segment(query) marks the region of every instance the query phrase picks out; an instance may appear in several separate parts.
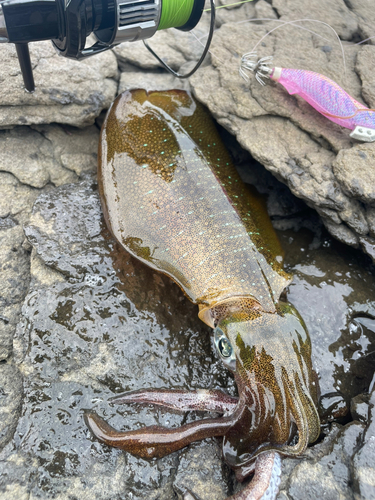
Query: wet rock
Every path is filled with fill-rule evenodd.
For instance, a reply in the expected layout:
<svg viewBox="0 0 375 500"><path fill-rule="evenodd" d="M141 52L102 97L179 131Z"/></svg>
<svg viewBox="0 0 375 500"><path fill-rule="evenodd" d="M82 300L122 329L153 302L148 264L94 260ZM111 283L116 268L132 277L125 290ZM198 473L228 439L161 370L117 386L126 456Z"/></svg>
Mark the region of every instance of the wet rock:
<svg viewBox="0 0 375 500"><path fill-rule="evenodd" d="M354 420L357 420L361 422L367 422L369 415L369 396L365 394L360 394L353 398L351 402L351 406L350 408L351 414Z"/></svg>
<svg viewBox="0 0 375 500"><path fill-rule="evenodd" d="M23 244L25 237L21 225L15 225L6 229L0 230L0 270L1 276L0 299L0 361L4 361L8 359L12 351L12 342L13 336L19 317L23 301L28 289L30 274L29 256L27 250L24 249Z"/></svg>
<svg viewBox="0 0 375 500"><path fill-rule="evenodd" d="M20 492L37 496L52 495L63 498L84 495L87 490L98 499L127 494L133 498L158 498L168 500L173 497L172 483L180 462L178 452L161 460L145 461L106 447L95 441L88 432L83 420L84 410L94 409L119 429L155 424L170 426L180 425L186 417L147 407L112 407L107 403L108 396L127 390L145 387L184 387L189 388L226 386L233 391L233 381L223 374L212 351L208 329L197 318L195 307L188 303L179 289L165 277L160 276L122 252L103 231L98 197L90 182L77 185L64 186L41 195L35 205L26 233L35 250L32 261L32 282L24 304L22 321L18 325L14 346L15 359L24 377L24 405L13 439L0 455L0 491L18 499ZM216 482L221 472L215 472L214 476L204 477L207 489L217 488ZM204 442L196 446L194 456L211 454ZM223 473L222 485L226 484L227 472Z"/></svg>
<svg viewBox="0 0 375 500"><path fill-rule="evenodd" d="M375 237L375 208L369 207L368 207L366 215L368 224L369 224L369 232L371 237Z"/></svg>
<svg viewBox="0 0 375 500"><path fill-rule="evenodd" d="M124 390L150 387L223 388L233 394L234 386L210 348L209 331L196 318L196 310L173 283L122 253L103 228L94 184L53 188L94 171L97 135L95 128L82 131L81 143L57 125L11 131L12 156L2 158L0 177L0 251L0 264L5 256L13 270L5 296L18 311L6 316L0 310L0 336L5 360L12 354L12 336L18 322L14 348L14 365L0 363L0 497L8 499L51 498L145 498L174 499L179 486L189 486L204 499L221 498L233 491L233 477L221 463L219 441L200 442L165 459L148 462L99 444L89 435L81 417L85 410L94 409L119 430L154 424L174 426L201 416L172 414L149 407L110 407L107 398ZM305 103L272 84L263 89L251 82L249 89L238 79L239 56L250 50L264 33L276 25L225 25L228 19L237 22L251 16L272 17L283 10L284 19L300 4L258 2L218 11L218 24L225 24L215 35L211 62L191 80L197 96L208 105L218 119L266 167L318 212L332 235L352 245L372 246L375 235L373 206L350 192L350 164L345 162L340 182L332 168L341 151L343 158L359 145L348 139L348 131L328 122ZM277 227L288 230L281 233L287 252L287 265L296 277L287 294L303 315L311 332L314 361L320 379L327 422L363 417L367 412L361 400L369 389L374 366L374 279L362 260L331 241L303 204L275 185L269 192L268 204ZM363 424L325 425L323 441L309 449L301 460L284 459L282 485L279 499L340 498L373 499L373 429ZM80 125L92 120L115 87L115 60L87 60L90 88L81 82L68 96L62 91L72 84L80 66L69 66L70 83L63 82L52 59L38 48L40 71L35 73L37 84L45 74L51 84L32 107L21 89L21 76L12 51L9 81L18 84L3 94L3 99L17 98L12 109L6 104L0 109L17 124L53 121ZM282 28L266 39L258 50L259 56L274 53L276 65L311 69L330 76L360 101L373 106L372 72L370 48L346 45L348 76L344 86L339 50L333 40L328 42L293 29ZM154 63L140 62L135 44L129 45L129 54L121 57L121 90L133 86L177 86L170 76L163 77ZM356 40L371 16L364 2L350 1L359 27L356 33L351 15L337 13L336 25ZM172 49L150 42L179 69L196 52L187 44L170 38ZM28 223L31 206L43 185L46 192L36 205L32 220ZM19 405L21 373L25 381L22 413ZM26 224L29 243L24 242L19 224ZM293 233L300 227L310 227L314 234ZM17 242L14 264L9 242ZM37 162L27 156L30 151L40 154ZM141 64L152 64L153 70L147 73ZM96 101L93 88L103 93ZM67 127L72 135L81 133ZM207 33L207 23L201 33Z"/></svg>
<svg viewBox="0 0 375 500"><path fill-rule="evenodd" d="M368 391L375 368L373 349L375 345L375 298L374 279L371 268L365 268L359 257L349 259L341 246L323 238L323 246L317 246L312 234L285 232L279 232L280 241L288 250L286 256L286 269L294 275L294 280L288 288L288 300L297 308L306 323L311 337L313 364L318 374L322 399L322 411L329 420L339 420L349 413L351 398Z"/></svg>
<svg viewBox="0 0 375 500"><path fill-rule="evenodd" d="M103 108L107 108L116 95L117 84L114 79L117 75L117 65L115 56L109 51L81 62L59 56L50 42L35 42L30 45L30 53L33 66L36 89L32 94L25 92L15 48L13 44L0 44L0 56L2 63L2 90L0 98L0 128L7 128L17 125L41 124L57 122L81 127L92 124Z"/></svg>
<svg viewBox="0 0 375 500"><path fill-rule="evenodd" d="M223 463L221 455L221 451L217 441L210 440L203 446L198 446L195 444L180 453L178 471L173 485L176 492L180 494L179 498L183 499L183 493L190 491L196 495L200 500L211 500L214 498L218 500L223 500L227 498L228 493L229 470Z"/></svg>
<svg viewBox="0 0 375 500"><path fill-rule="evenodd" d="M1 170L13 174L21 183L37 188L42 188L48 183L60 185L76 181L82 173L95 171L97 160L97 145L99 133L98 129L94 126L81 130L77 130L67 126L63 127L58 125L42 125L44 126L24 127L17 127L11 130L0 131L0 158Z"/></svg>
<svg viewBox="0 0 375 500"><path fill-rule="evenodd" d="M362 445L360 449L353 458L354 477L355 485L359 492L360 498L371 500L375 499L375 414L374 410L375 404L375 391L373 391L369 402L369 409L370 415L369 424L362 437Z"/></svg>
<svg viewBox="0 0 375 500"><path fill-rule="evenodd" d="M222 369L211 348L208 329L197 320L195 307L188 302L176 285L134 260L114 244L103 227L97 193L92 182L57 188L41 195L35 204L26 232L33 249L31 264L32 280L14 342L15 360L24 378L24 401L21 415L11 441L0 454L0 490L11 499L29 495L44 497L44 492L62 499L89 491L99 499L128 494L135 498L159 498L167 500L188 486L203 499L222 498L231 491L232 480L222 462L218 441L201 442L163 459L147 462L98 443L88 433L82 418L84 410L93 409L120 430L155 424L173 427L201 416L190 414L186 417L150 407L111 407L107 401L109 396L123 391L145 387L224 388L233 394L234 383ZM290 231L281 234L288 250L287 266L296 276L287 296L299 309L311 332L315 365L318 371L323 394L336 394L336 400L345 403L369 387L373 366L370 354L374 345L375 300L369 292L373 287L373 277L355 261L339 256L333 245L319 246L310 234L299 236ZM342 498L354 498L348 486L352 478L348 460L354 449L354 442L363 428L349 426L330 431L322 444L313 447L305 460L285 460L282 494L297 500L325 492L346 492ZM317 479L328 470L323 486ZM297 210L289 208L289 217Z"/></svg>
<svg viewBox="0 0 375 500"><path fill-rule="evenodd" d="M375 239L373 238L363 238L363 237L359 239L362 248L375 262Z"/></svg>
<svg viewBox="0 0 375 500"><path fill-rule="evenodd" d="M349 131L331 122L317 112L307 103L297 96L291 96L280 85L272 82L262 88L251 74L249 83L243 82L238 73L241 55L256 49L259 57L274 55L273 64L279 67L308 69L329 77L344 87L354 98L372 107L374 90L368 62L374 57L373 46L345 45L347 73L343 82L343 64L339 46L334 40L327 42L332 36L326 29L314 23L302 23L304 28L316 30L317 36L293 26L283 26L265 38L259 46L256 45L268 31L280 25L271 22L264 25L234 22L224 24L216 31L211 50L211 63L189 79L193 92L211 111L219 123L235 136L243 148L290 188L293 193L317 211L329 231L341 241L355 247L361 246L371 257L374 253L370 247L360 239L370 237L370 230L365 214L374 204L371 179L365 187L362 179L372 175L374 144L361 144L349 138ZM355 14L351 12L342 0L338 0L330 4L328 11L322 11L320 2L309 2L308 10L312 19L321 19L332 24L348 40L357 33L357 22ZM281 2L274 0L271 6L285 21L303 17L304 2ZM357 163L361 160L364 168Z"/></svg>
<svg viewBox="0 0 375 500"><path fill-rule="evenodd" d="M0 268L1 278L0 305L1 309L0 326L0 359L7 359L12 353L12 338L19 319L22 304L28 289L30 277L30 248L26 243L22 225L28 221L34 201L40 192L39 188L46 186L47 192L53 183L57 185L76 180L96 169L96 158L98 131L96 126L81 130L55 125L45 125L34 128L22 127L0 131L0 160L1 166L0 181Z"/></svg>
<svg viewBox="0 0 375 500"><path fill-rule="evenodd" d="M306 453L307 459L295 466L290 476L287 491L288 498L296 499L309 498L326 498L331 500L354 499L354 493L350 487L352 482L351 469L351 459L353 452L357 445L364 427L354 423L342 428L333 428L328 436L322 446L317 445ZM290 462L291 458L286 461Z"/></svg>
<svg viewBox="0 0 375 500"><path fill-rule="evenodd" d="M63 280L60 275L46 268L35 254L30 262L31 246L25 238L23 226L28 222L34 201L40 193L40 188L44 187L45 191L52 189L52 183L59 184L86 176L96 169L96 158L98 131L95 126L82 130L78 130L68 126L46 125L33 127L17 127L9 131L0 131L1 150L0 197L0 276L1 280L0 301L0 451L13 436L20 414L23 391L21 373L12 362L13 339L20 317L23 302L28 291L31 276L38 276L41 282L48 284ZM17 489L13 491L16 499L21 490Z"/></svg>
<svg viewBox="0 0 375 500"><path fill-rule="evenodd" d="M23 396L22 377L18 370L14 365L1 363L0 366L0 450L8 443L13 436L20 415Z"/></svg>

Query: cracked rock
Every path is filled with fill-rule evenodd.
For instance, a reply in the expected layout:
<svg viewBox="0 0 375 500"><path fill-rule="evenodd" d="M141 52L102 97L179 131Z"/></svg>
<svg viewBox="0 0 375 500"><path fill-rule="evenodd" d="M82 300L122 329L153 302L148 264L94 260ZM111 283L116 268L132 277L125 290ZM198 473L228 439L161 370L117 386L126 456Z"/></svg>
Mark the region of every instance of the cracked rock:
<svg viewBox="0 0 375 500"><path fill-rule="evenodd" d="M369 500L375 500L375 416L375 391L373 390L368 402L368 406L367 417L369 418L368 425L359 444L360 449L353 458L354 478L355 485L359 492L360 497ZM365 413L363 409L361 413Z"/></svg>
<svg viewBox="0 0 375 500"><path fill-rule="evenodd" d="M358 31L358 21L356 15L349 9L345 0L331 0L325 4L323 9L321 0L300 0L296 2L292 0L272 0L272 5L282 19L302 19L308 17L311 19L321 20L333 27L343 40L351 40L353 36ZM308 11L308 16L305 15Z"/></svg>
<svg viewBox="0 0 375 500"><path fill-rule="evenodd" d="M288 495L292 498L326 498L330 500L354 500L354 495L350 486L352 481L351 472L351 457L363 430L363 426L354 423L345 427L340 430L333 428L327 440L328 442L323 444L326 448L324 455L319 454L319 444L313 450L306 453L309 458L295 466L289 480ZM309 496L304 496L307 487L309 490Z"/></svg>
<svg viewBox="0 0 375 500"><path fill-rule="evenodd" d="M0 450L8 443L13 436L15 430L20 416L23 396L22 378L18 369L13 364L2 364L0 367Z"/></svg>
<svg viewBox="0 0 375 500"><path fill-rule="evenodd" d="M372 0L350 0L346 2L346 3L357 17L359 32L359 42L367 38L374 36L375 16ZM368 42L374 44L374 38Z"/></svg>
<svg viewBox="0 0 375 500"><path fill-rule="evenodd" d="M0 274L1 278L0 297L0 362L8 359L12 351L12 342L14 331L16 327L24 298L27 292L30 278L30 268L28 252L24 249L23 244L25 237L21 225L16 225L7 229L0 230Z"/></svg>
<svg viewBox="0 0 375 500"><path fill-rule="evenodd" d="M371 247L372 230L368 223L367 215L375 204L375 198L372 188L375 183L373 178L375 143L363 144L349 138L349 130L335 124L320 114L299 96L290 94L279 84L271 82L262 88L250 73L248 84L238 74L241 55L253 50L264 35L271 29L280 25L271 22L264 25L232 22L224 24L216 32L211 51L211 63L189 79L191 86L196 97L207 106L219 123L235 136L242 147L290 188L293 193L317 211L331 234L341 241L355 247L361 246L370 257L374 258L374 252ZM284 26L267 36L257 48L258 57L273 56L272 65L288 68L297 68L315 71L334 80L359 101L373 108L375 94L370 62L375 58L375 46L361 46L345 43L346 65L346 79L343 79L343 64L339 46L327 29L313 23L301 23L305 28L314 30L317 34L291 26ZM356 14L341 0L336 0L323 10L319 1L308 2L308 8L304 3L274 0L271 5L284 21L306 16L302 13L306 7L312 19L321 19L331 24L346 39L350 39L357 33L358 21Z"/></svg>
<svg viewBox="0 0 375 500"><path fill-rule="evenodd" d="M77 181L79 176L86 172L92 172L96 170L97 158L97 145L99 133L98 129L94 126L79 130L54 124L32 127L17 127L13 129L0 131L0 162L1 170L13 174L23 184L36 188L42 188L48 183L59 185Z"/></svg>
<svg viewBox="0 0 375 500"><path fill-rule="evenodd" d="M28 93L24 90L22 77L14 44L0 44L0 58L2 62L0 106L0 128L7 128L17 125L43 124L55 122L81 127L92 124L102 110L108 108L116 93L117 85L114 79L117 77L117 63L114 55L110 50L82 62L58 56L51 42L42 42L30 43L30 53L36 87L35 93Z"/></svg>

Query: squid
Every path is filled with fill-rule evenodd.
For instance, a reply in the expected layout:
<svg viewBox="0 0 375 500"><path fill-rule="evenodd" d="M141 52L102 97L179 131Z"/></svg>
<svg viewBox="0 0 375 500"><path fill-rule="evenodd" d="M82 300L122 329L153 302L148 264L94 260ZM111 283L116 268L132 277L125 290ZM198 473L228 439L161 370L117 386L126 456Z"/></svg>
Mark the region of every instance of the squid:
<svg viewBox="0 0 375 500"><path fill-rule="evenodd" d="M179 411L197 410L221 415L188 423L177 428L154 426L123 432L117 431L93 411L85 413L86 424L99 441L145 459L165 456L199 440L215 436L222 437L223 458L241 481L253 474L253 478L246 487L229 498L233 500L272 499L276 497L280 482L282 456L299 457L320 434L320 423L317 411L318 383L312 367L310 338L303 320L293 305L281 298L292 277L283 270L283 253L261 197L242 182L209 114L189 93L183 91L153 92L136 90L123 93L112 104L102 128L99 150L99 190L105 220L114 237L129 253L155 270L165 274L180 286L189 300L198 305L198 317L212 329L214 345L225 369L233 373L238 389L238 398L219 390L151 389L128 392L112 398L112 404L152 404ZM184 499L195 498L192 492L186 491Z"/></svg>

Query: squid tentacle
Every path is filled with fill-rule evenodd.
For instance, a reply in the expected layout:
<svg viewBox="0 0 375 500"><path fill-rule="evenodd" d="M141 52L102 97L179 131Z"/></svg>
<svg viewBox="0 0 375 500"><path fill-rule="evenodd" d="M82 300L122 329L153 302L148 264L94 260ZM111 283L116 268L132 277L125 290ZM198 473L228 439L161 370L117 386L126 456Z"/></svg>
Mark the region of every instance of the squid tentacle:
<svg viewBox="0 0 375 500"><path fill-rule="evenodd" d="M197 441L210 437L223 436L233 424L233 416L223 417L215 419L205 419L189 423L177 428L167 428L159 426L151 426L136 430L120 432L115 429L93 412L89 412L84 415L85 422L94 436L99 440L107 445L119 448L145 459L160 458L183 448L193 442Z"/></svg>
<svg viewBox="0 0 375 500"><path fill-rule="evenodd" d="M131 403L144 404L152 404L180 412L191 411L197 411L214 412L222 414L229 414L234 411L238 403L238 398L230 396L219 390L208 390L200 389L192 391L181 389L168 390L166 389L141 389L143 390L130 391L119 395L109 399L110 403L115 404L127 404Z"/></svg>
<svg viewBox="0 0 375 500"><path fill-rule="evenodd" d="M293 386L293 390L289 389L289 395L292 399L293 403L290 408L293 408L292 413L298 429L299 437L297 444L294 446L288 446L286 449L288 455L293 456L299 456L305 451L309 442L314 442L319 436L320 431L319 418L313 401L309 393L304 390L297 376Z"/></svg>
<svg viewBox="0 0 375 500"><path fill-rule="evenodd" d="M254 477L248 485L241 491L227 498L227 500L271 500L276 498L281 480L281 458L279 454L275 452L266 452L258 456L256 460Z"/></svg>

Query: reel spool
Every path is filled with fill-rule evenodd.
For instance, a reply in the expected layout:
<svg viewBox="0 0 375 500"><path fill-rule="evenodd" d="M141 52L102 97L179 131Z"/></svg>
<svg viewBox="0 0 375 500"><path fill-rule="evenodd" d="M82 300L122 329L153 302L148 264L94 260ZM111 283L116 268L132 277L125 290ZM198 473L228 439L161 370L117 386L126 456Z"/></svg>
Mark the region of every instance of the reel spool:
<svg viewBox="0 0 375 500"><path fill-rule="evenodd" d="M15 43L26 90L32 93L35 89L28 46L29 42L51 39L60 55L70 58L82 59L107 50L125 41L145 40L152 37L159 30L173 27L183 31L189 31L195 27L202 16L205 0L5 0L0 3L0 42ZM177 74L163 62L146 43L147 47L169 71L181 78L189 76L198 69L208 50L213 34L215 14L214 0L210 0L211 4L211 26L205 49L195 68L187 75ZM86 39L92 33L96 40L93 46L85 49Z"/></svg>

